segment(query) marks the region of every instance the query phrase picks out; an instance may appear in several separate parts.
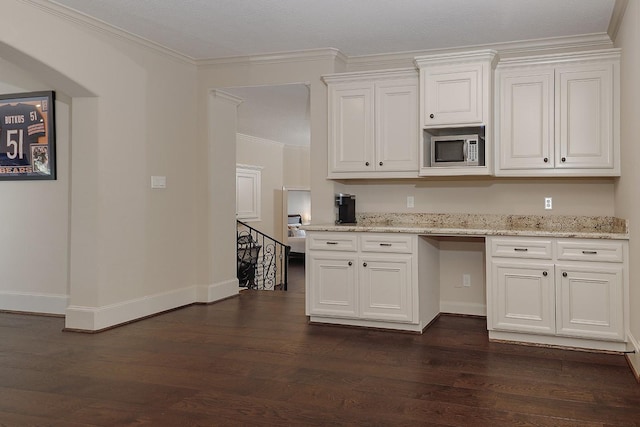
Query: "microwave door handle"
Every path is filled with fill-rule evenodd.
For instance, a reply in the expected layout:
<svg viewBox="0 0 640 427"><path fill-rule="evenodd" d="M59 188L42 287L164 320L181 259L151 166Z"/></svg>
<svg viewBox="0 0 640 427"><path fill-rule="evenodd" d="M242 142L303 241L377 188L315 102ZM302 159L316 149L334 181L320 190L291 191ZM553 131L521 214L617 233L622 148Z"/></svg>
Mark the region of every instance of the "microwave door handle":
<svg viewBox="0 0 640 427"><path fill-rule="evenodd" d="M468 157L467 153L468 149L468 145L466 141L463 144L463 161L464 163L468 163Z"/></svg>

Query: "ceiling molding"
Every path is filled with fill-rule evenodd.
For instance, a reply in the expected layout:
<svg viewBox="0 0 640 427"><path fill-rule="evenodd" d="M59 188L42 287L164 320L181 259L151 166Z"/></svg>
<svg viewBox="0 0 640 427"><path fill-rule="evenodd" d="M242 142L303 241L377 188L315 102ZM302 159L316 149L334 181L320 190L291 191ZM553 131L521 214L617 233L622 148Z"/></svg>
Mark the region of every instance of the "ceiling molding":
<svg viewBox="0 0 640 427"><path fill-rule="evenodd" d="M213 89L209 91L212 96L213 96L229 102L235 104L236 106L241 104L244 100L241 98L224 91L219 89Z"/></svg>
<svg viewBox="0 0 640 427"><path fill-rule="evenodd" d="M196 60L162 45L131 33L87 15L53 2L56 0L49 1L39 0L18 0L24 3L39 9L44 12L85 28L89 30L108 35L154 51L158 53L189 64L194 65Z"/></svg>
<svg viewBox="0 0 640 427"><path fill-rule="evenodd" d="M287 52L278 52L263 54L200 60L195 61L196 65L203 67L214 67L222 65L237 65L260 64L273 64L295 62L325 60L339 60L346 63L348 59L344 54L337 49L333 48L322 48Z"/></svg>
<svg viewBox="0 0 640 427"><path fill-rule="evenodd" d="M240 133L236 133L237 140L243 140L250 143L264 144L269 145L273 145L280 148L284 148L285 144L281 142L268 139L250 135Z"/></svg>
<svg viewBox="0 0 640 427"><path fill-rule="evenodd" d="M612 41L616 40L619 29L625 12L628 4L629 0L616 0L607 32L607 33Z"/></svg>
<svg viewBox="0 0 640 427"><path fill-rule="evenodd" d="M478 49L485 49L489 48L498 51L499 57L533 55L551 53L562 51L575 50L603 49L613 47L613 43L607 34L602 33L576 36L539 39L482 45L464 46L452 48L421 51L402 52L389 54L357 56L348 58L348 71L359 71L375 69L385 69L415 67L414 60L417 56L463 52Z"/></svg>

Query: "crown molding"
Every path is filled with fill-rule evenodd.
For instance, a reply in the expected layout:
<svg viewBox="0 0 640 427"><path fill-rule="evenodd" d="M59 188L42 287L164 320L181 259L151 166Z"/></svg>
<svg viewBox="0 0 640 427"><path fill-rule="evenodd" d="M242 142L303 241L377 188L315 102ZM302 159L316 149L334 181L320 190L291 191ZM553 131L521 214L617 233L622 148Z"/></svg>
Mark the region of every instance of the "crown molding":
<svg viewBox="0 0 640 427"><path fill-rule="evenodd" d="M607 32L607 33L612 41L615 41L625 12L628 5L629 0L616 0Z"/></svg>
<svg viewBox="0 0 640 427"><path fill-rule="evenodd" d="M339 60L346 63L349 59L341 52L335 48L321 48L296 51L282 52L278 52L263 54L228 57L212 59L196 60L194 63L200 67L214 67L224 65L272 64L307 61L330 60Z"/></svg>
<svg viewBox="0 0 640 427"><path fill-rule="evenodd" d="M254 136L240 133L236 133L236 140L241 139L247 142L260 144L273 145L282 149L285 145L284 143L264 138Z"/></svg>
<svg viewBox="0 0 640 427"><path fill-rule="evenodd" d="M218 89L213 89L209 91L211 95L234 104L237 106L241 104L244 100L243 99L222 90Z"/></svg>
<svg viewBox="0 0 640 427"><path fill-rule="evenodd" d="M415 67L414 59L421 56L425 56L457 53L480 49L491 49L497 51L500 57L533 55L566 51L597 49L604 49L613 47L613 43L606 33L599 33L576 36L547 38L481 45L461 46L452 48L434 49L422 51L411 51L386 54L357 56L348 58L347 67L348 71L361 71L375 69L385 69Z"/></svg>
<svg viewBox="0 0 640 427"><path fill-rule="evenodd" d="M18 0L51 15L65 20L74 24L99 33L114 37L151 50L163 55L195 66L195 60L192 58L160 44L136 35L90 16L56 3L55 0Z"/></svg>
<svg viewBox="0 0 640 427"><path fill-rule="evenodd" d="M331 74L322 75L321 78L325 83L332 83L354 81L369 81L372 79L390 79L418 77L418 72L415 66L408 68L399 68L380 70L375 70L359 72L333 73Z"/></svg>

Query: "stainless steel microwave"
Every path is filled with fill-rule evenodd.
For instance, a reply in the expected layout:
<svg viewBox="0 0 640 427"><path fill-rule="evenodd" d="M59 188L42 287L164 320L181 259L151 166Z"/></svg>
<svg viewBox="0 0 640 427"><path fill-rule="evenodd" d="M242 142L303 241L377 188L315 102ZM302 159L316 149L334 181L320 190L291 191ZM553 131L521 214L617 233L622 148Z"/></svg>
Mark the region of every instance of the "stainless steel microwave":
<svg viewBox="0 0 640 427"><path fill-rule="evenodd" d="M431 166L437 167L442 166L484 166L484 145L482 139L476 134L472 135L431 136Z"/></svg>

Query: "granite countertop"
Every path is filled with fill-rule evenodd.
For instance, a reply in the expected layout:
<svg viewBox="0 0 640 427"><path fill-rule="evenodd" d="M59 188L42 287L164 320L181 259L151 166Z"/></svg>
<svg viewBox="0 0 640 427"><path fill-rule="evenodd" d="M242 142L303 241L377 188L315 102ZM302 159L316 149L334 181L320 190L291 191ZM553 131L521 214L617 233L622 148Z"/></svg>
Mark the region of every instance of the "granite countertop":
<svg viewBox="0 0 640 427"><path fill-rule="evenodd" d="M403 213L362 213L357 216L357 224L338 225L334 224L312 224L301 227L309 231L374 232L392 232L431 235L456 236L481 236L494 235L517 236L533 236L577 238L612 239L629 240L628 222L624 219L606 216L578 216L530 215L472 214Z"/></svg>

